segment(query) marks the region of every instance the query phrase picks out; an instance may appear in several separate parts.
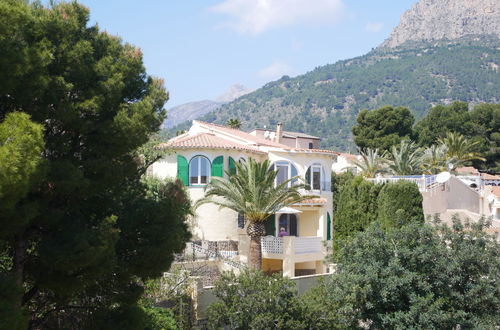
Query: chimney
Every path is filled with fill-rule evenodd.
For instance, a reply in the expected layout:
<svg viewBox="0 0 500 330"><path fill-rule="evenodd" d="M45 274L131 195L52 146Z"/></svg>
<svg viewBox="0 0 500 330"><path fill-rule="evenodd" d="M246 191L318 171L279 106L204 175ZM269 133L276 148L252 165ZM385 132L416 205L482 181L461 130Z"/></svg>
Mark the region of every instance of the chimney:
<svg viewBox="0 0 500 330"><path fill-rule="evenodd" d="M275 142L280 143L281 143L281 138L283 133L282 124L283 123L279 123L277 124L276 133Z"/></svg>

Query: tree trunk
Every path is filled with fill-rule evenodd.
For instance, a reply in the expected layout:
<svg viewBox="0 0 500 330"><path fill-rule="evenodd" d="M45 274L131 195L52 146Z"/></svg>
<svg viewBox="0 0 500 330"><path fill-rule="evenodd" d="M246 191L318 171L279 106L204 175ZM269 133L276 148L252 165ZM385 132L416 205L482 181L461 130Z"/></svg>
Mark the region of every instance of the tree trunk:
<svg viewBox="0 0 500 330"><path fill-rule="evenodd" d="M21 289L23 288L24 272L24 266L26 254L26 243L24 237L16 236L14 240L13 253L13 261L12 274L16 285ZM19 308L22 304L22 299L23 295L22 292L19 296L18 302L16 300L16 304Z"/></svg>
<svg viewBox="0 0 500 330"><path fill-rule="evenodd" d="M250 237L250 249L249 264L251 269L255 269L260 270L262 265L262 257L261 240L261 236L253 236L255 237Z"/></svg>
<svg viewBox="0 0 500 330"><path fill-rule="evenodd" d="M250 237L250 248L249 265L251 269L255 269L260 270L262 265L262 256L261 241L261 237L265 235L266 232L264 224L260 222L254 223L256 222L251 222L247 228L247 233Z"/></svg>

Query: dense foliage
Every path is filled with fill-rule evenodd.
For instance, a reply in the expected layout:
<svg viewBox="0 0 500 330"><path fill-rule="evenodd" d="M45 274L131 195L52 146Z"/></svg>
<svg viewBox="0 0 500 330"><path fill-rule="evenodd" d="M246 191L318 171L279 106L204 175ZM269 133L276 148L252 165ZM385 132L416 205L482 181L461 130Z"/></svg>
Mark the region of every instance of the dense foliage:
<svg viewBox="0 0 500 330"><path fill-rule="evenodd" d="M483 154L485 158L485 162L477 160L473 164L480 169L495 173L500 173L500 104L477 104L470 112L467 103L457 102L447 106L438 105L432 108L426 116L414 126L415 136L418 136L418 143L422 146L428 146L439 141L439 139L443 139L450 133L457 133L472 141L475 145L469 152L478 152Z"/></svg>
<svg viewBox="0 0 500 330"><path fill-rule="evenodd" d="M498 90L500 90L500 76L492 63L500 63L499 38L484 38L476 40L461 40L414 44L410 47L387 50L377 49L363 56L319 67L308 73L292 78L286 76L236 100L203 117L204 120L223 124L231 118L239 118L243 123L243 130L263 126L272 127L279 122L283 122L285 130L305 132L322 138L322 147L346 151L355 151L351 130L359 112L364 109L377 109L389 104L409 108L418 120L435 104L445 104L455 101L499 103Z"/></svg>
<svg viewBox="0 0 500 330"><path fill-rule="evenodd" d="M409 110L403 107L398 107L386 106L379 109L369 111L365 109L360 112L357 117L356 122L352 129L354 140L359 149L363 149L367 148L378 149L382 152L390 150L392 146L399 144L403 139L411 137L413 131L412 129L415 119Z"/></svg>
<svg viewBox="0 0 500 330"><path fill-rule="evenodd" d="M210 329L221 329L227 327L231 329L303 329L309 328L305 321L303 312L304 308L303 304L299 301L294 283L289 279L283 278L281 274L276 274L269 276L261 272L251 271L245 271L237 277L233 273L225 274L215 285L215 294L218 300L209 306L207 313Z"/></svg>
<svg viewBox="0 0 500 330"><path fill-rule="evenodd" d="M333 227L334 231L333 250L336 255L339 251L342 244L351 239L359 232L366 230L372 223L377 222L386 230L399 227L410 222L423 223L424 217L422 203L422 197L416 184L405 181L399 181L394 183L380 184L373 183L365 180L361 177L351 177L335 187L338 192L334 197L334 202Z"/></svg>
<svg viewBox="0 0 500 330"><path fill-rule="evenodd" d="M383 229L387 229L399 227L408 223L423 223L424 219L423 206L422 207L423 198L416 184L412 182L402 180L395 183L386 183L380 191L376 202L378 210L378 221Z"/></svg>
<svg viewBox="0 0 500 330"><path fill-rule="evenodd" d="M336 206L333 216L333 224L334 238L333 236L334 251L338 251L340 244L360 231L362 231L377 219L377 210L378 212L377 199L382 185L375 184L365 180L360 177L355 177L340 186L338 194L334 195L334 203Z"/></svg>
<svg viewBox="0 0 500 330"><path fill-rule="evenodd" d="M321 285L313 289L304 299L313 328L322 329L353 329L361 327L375 329L487 329L495 328L500 322L498 311L500 307L500 289L498 285L500 271L499 244L495 238L485 233L485 224L481 221L473 226L464 226L457 221L452 229L446 226L432 226L413 223L391 231L384 231L376 224L346 243L337 259L337 271Z"/></svg>
<svg viewBox="0 0 500 330"><path fill-rule="evenodd" d="M1 328L11 329L34 328L55 328L62 324L67 328L96 328L101 324L121 324L126 328L140 329L148 318L144 309L137 304L143 290L143 280L161 275L171 265L173 253L182 249L190 235L184 222L189 212L190 204L182 185L177 182L143 182L140 177L152 158L138 157L138 150L160 126L165 116L163 106L167 98L162 82L146 75L140 50L88 24L89 10L75 2L54 4L44 8L40 3L20 0L0 0L0 136L0 175L1 199L8 195L9 203L2 199L0 207L9 209L0 211L0 284ZM6 130L15 137L5 140ZM15 175L5 174L4 170L16 171Z"/></svg>

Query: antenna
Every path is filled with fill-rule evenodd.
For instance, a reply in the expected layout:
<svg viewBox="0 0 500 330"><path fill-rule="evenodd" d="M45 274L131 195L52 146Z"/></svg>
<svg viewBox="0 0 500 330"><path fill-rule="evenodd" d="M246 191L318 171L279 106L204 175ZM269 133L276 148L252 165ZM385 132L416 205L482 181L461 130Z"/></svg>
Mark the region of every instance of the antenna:
<svg viewBox="0 0 500 330"><path fill-rule="evenodd" d="M451 174L450 173L445 171L440 173L436 176L436 182L441 183L445 183L451 178Z"/></svg>

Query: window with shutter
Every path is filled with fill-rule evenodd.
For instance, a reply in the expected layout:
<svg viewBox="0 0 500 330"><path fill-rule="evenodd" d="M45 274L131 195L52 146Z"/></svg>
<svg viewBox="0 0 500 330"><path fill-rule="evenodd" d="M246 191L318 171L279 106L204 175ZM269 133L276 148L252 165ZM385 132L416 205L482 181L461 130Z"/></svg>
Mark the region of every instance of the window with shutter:
<svg viewBox="0 0 500 330"><path fill-rule="evenodd" d="M331 218L329 212L327 212L327 239L328 241L331 240Z"/></svg>
<svg viewBox="0 0 500 330"><path fill-rule="evenodd" d="M245 218L243 214L239 213L238 216L237 220L238 226L238 228L243 229L245 226Z"/></svg>
<svg viewBox="0 0 500 330"><path fill-rule="evenodd" d="M228 171L230 175L232 175L236 174L236 168L234 159L231 157L229 157L228 160Z"/></svg>
<svg viewBox="0 0 500 330"><path fill-rule="evenodd" d="M265 222L266 234L267 235L276 236L275 216L276 215L271 215Z"/></svg>
<svg viewBox="0 0 500 330"><path fill-rule="evenodd" d="M214 177L223 177L224 175L224 167L223 156L219 156L215 158L212 163L211 174Z"/></svg>
<svg viewBox="0 0 500 330"><path fill-rule="evenodd" d="M189 166L186 158L180 155L177 155L177 177L182 181L185 186L189 186Z"/></svg>

